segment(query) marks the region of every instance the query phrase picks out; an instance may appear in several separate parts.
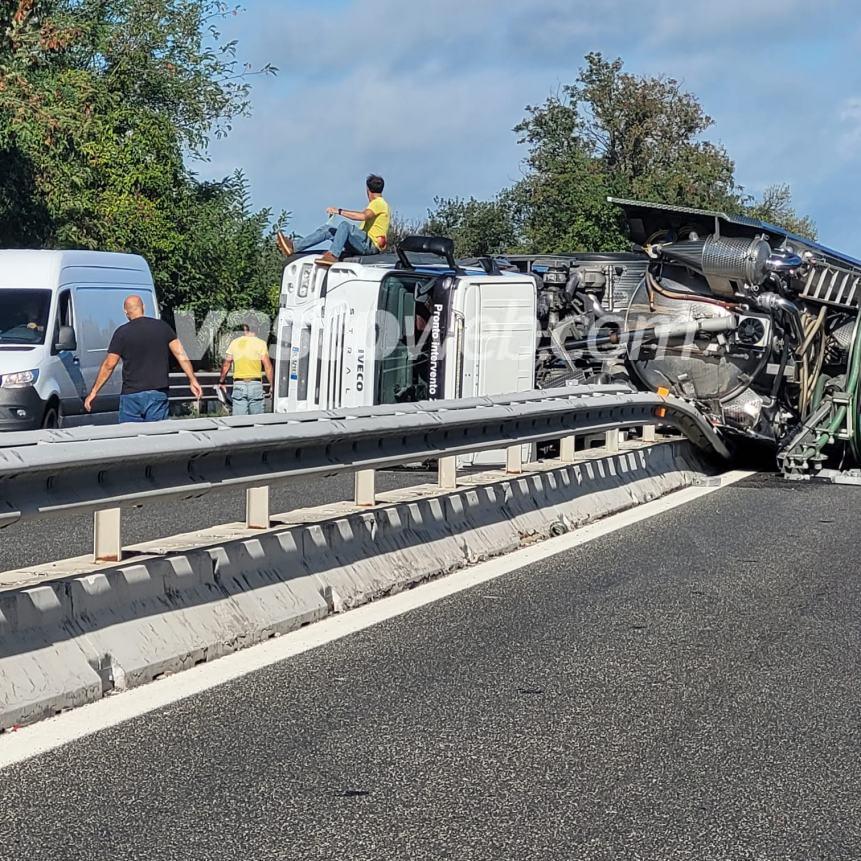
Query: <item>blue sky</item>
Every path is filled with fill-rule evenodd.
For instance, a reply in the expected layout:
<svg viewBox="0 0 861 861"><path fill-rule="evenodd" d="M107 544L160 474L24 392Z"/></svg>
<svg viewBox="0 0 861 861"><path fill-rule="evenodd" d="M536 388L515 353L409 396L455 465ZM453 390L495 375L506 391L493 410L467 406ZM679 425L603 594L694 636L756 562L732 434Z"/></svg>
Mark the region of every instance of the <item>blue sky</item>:
<svg viewBox="0 0 861 861"><path fill-rule="evenodd" d="M302 234L322 222L327 205L350 207L362 204L364 175L373 170L387 178L386 195L395 210L407 218L422 218L436 196L489 197L520 176L524 153L511 129L522 118L526 104L539 104L562 85L573 81L585 53L595 50L624 59L628 72L674 76L699 97L716 124L707 136L724 144L736 162L737 179L753 193L775 182L790 182L798 209L815 219L821 241L861 258L861 61L861 4L836 0L693 0L682 13L678 1L589 0L436 0L429 4L395 0L246 0L244 13L225 22L224 35L238 39L240 58L258 66L268 61L281 69L277 77L255 81L252 117L237 121L229 138L212 143L209 162L194 166L201 177L221 177L241 166L250 178L255 206L292 210L291 228Z"/></svg>

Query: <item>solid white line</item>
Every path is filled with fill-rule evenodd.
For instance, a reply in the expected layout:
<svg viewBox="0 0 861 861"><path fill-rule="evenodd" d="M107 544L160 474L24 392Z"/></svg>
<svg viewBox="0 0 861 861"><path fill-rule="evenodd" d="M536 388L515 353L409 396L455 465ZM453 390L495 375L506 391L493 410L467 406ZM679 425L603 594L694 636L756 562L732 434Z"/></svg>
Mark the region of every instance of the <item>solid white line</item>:
<svg viewBox="0 0 861 861"><path fill-rule="evenodd" d="M0 734L0 769L42 754L60 746L202 692L449 596L495 579L506 574L693 501L755 473L735 470L722 476L719 484L683 489L662 498L585 526L571 533L536 544L339 615L331 616L309 626L160 680L89 704L10 733Z"/></svg>

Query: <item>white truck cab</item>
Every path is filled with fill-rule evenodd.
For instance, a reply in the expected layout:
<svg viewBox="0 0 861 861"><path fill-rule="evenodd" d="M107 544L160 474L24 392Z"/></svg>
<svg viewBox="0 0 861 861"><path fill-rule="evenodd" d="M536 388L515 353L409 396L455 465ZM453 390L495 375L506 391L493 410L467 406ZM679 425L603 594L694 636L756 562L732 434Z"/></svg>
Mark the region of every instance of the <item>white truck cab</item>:
<svg viewBox="0 0 861 861"><path fill-rule="evenodd" d="M0 250L0 431L111 422L117 419L122 376L116 372L95 401L93 414L85 413L82 401L91 388L114 331L126 321L123 309L124 298L131 294L141 295L147 316L159 316L151 273L144 259L135 255L91 251L31 250Z"/></svg>
<svg viewBox="0 0 861 861"><path fill-rule="evenodd" d="M397 254L347 260L326 268L315 265L315 253L289 259L283 274L277 337L276 378L273 399L275 412L319 410L508 393L533 389L536 346L536 280L529 274L499 272L494 266L463 268L454 262L451 240L435 237L410 237L400 243Z"/></svg>

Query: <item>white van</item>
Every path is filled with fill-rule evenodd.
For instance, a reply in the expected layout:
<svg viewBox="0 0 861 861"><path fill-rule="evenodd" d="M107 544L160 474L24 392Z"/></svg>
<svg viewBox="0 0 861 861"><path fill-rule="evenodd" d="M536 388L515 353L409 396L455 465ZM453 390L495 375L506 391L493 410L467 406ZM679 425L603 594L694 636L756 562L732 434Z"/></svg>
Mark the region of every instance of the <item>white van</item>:
<svg viewBox="0 0 861 861"><path fill-rule="evenodd" d="M131 294L141 295L147 316L159 317L152 276L144 258L135 255L90 251L0 250L0 431L33 429L117 421L122 374L116 372L97 398L92 415L84 412L83 401L94 381L114 331L127 321L122 309L125 297Z"/></svg>

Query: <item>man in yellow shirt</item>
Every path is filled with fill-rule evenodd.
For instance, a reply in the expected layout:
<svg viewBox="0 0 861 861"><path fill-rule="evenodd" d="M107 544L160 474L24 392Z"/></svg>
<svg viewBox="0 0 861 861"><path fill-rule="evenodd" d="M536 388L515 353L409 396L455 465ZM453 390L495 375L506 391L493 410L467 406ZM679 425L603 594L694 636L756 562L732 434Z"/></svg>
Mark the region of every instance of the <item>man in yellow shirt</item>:
<svg viewBox="0 0 861 861"><path fill-rule="evenodd" d="M248 324L242 324L243 335L231 341L221 370L220 387L224 388L231 366L233 367L233 415L255 415L264 413L264 393L262 379L264 371L270 384L273 385L273 369L266 342L255 335Z"/></svg>
<svg viewBox="0 0 861 861"><path fill-rule="evenodd" d="M372 174L365 180L368 204L364 210L350 210L331 206L326 210L329 216L339 215L347 219L336 224L330 222L301 239L294 242L278 230L275 240L282 253L288 256L308 249L326 240L331 240L331 248L316 261L319 266L330 266L345 255L371 255L379 253L386 248L390 219L389 205L382 196L384 181L382 177ZM362 222L361 229L349 221Z"/></svg>

